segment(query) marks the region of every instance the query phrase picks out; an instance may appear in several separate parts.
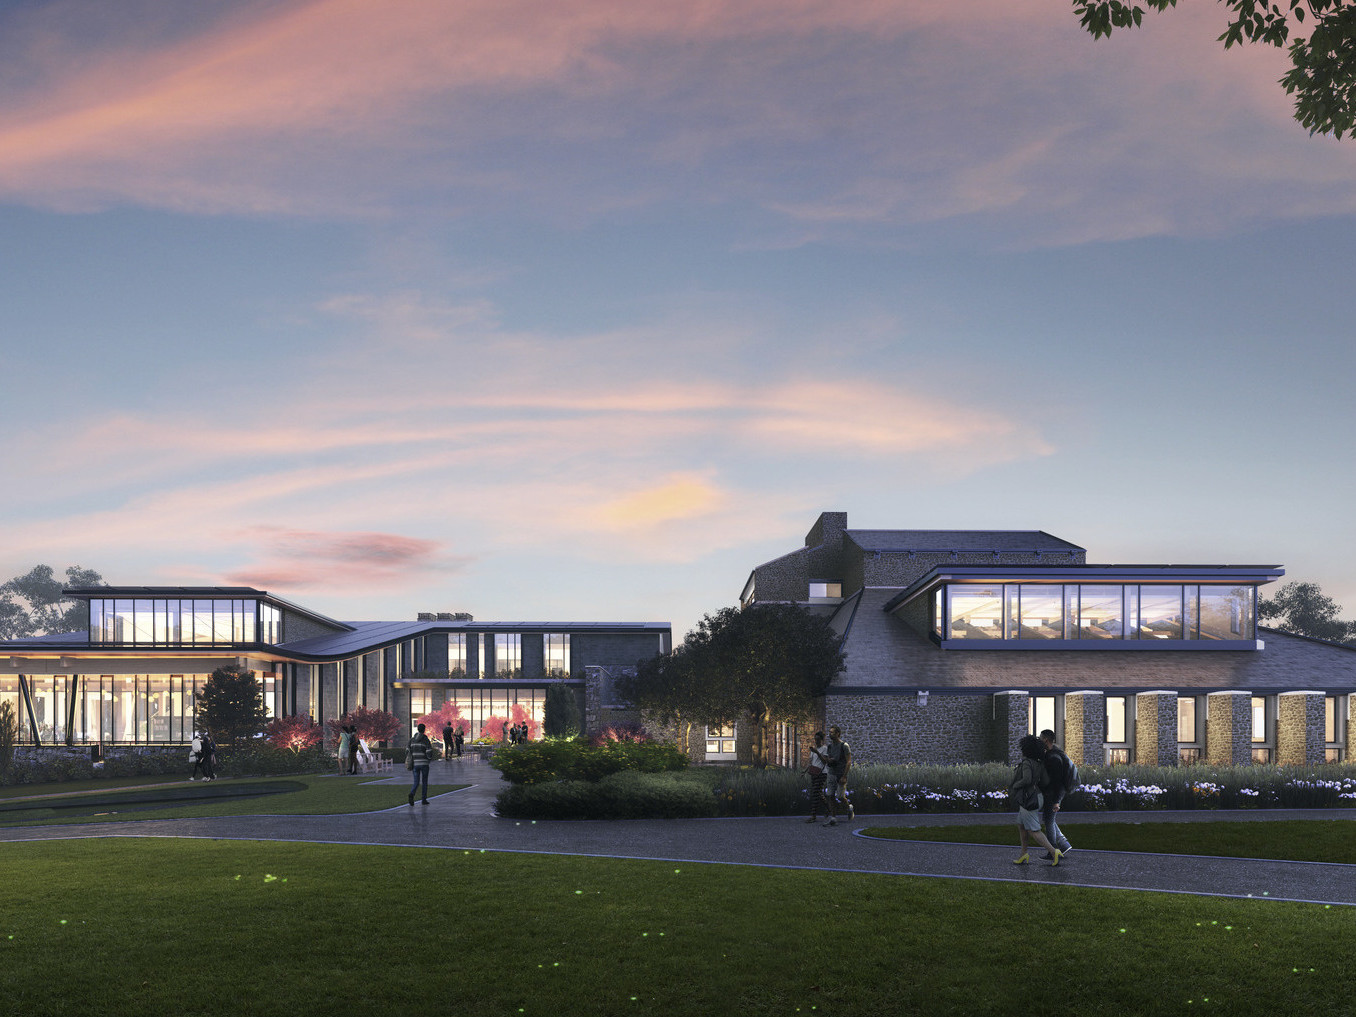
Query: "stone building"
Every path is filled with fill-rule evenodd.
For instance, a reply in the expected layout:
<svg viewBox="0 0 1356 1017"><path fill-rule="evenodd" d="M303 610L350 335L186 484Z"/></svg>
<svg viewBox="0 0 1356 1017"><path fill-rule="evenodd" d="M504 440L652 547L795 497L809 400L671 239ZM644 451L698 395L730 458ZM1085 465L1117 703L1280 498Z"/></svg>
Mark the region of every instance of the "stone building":
<svg viewBox="0 0 1356 1017"><path fill-rule="evenodd" d="M846 512L825 512L810 530L803 547L754 568L741 594L742 605L794 601L826 615L843 638L846 666L823 701L823 724L842 726L860 761L948 763L1014 759L1019 737L1051 728L1075 760L1082 763L1272 762L1302 764L1344 760L1352 734L1348 697L1356 690L1356 649L1258 627L1258 589L1284 575L1274 565L1089 565L1083 548L1042 531L862 530L848 528ZM805 747L784 733L783 762L795 762Z"/></svg>
<svg viewBox="0 0 1356 1017"><path fill-rule="evenodd" d="M457 703L472 740L509 720L541 721L547 688L559 684L574 690L587 723L602 724L613 707L610 677L640 661L671 649L669 623L548 622L479 622L464 614L421 614L415 622L340 622L263 591L244 587L96 587L64 590L67 596L89 602L91 624L86 632L0 642L0 702L9 701L16 712L21 742L36 745L147 745L188 743L195 727L195 698L214 668L235 665L258 674L270 715L308 715L319 723L361 707L390 711L409 724L449 702Z"/></svg>

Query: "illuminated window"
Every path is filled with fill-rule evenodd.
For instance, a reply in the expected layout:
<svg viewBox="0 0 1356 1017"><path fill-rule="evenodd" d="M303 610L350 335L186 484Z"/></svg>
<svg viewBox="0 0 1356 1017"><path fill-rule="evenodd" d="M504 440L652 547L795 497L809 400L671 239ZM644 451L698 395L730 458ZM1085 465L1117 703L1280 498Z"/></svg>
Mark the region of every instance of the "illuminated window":
<svg viewBox="0 0 1356 1017"><path fill-rule="evenodd" d="M1106 742L1111 743L1123 743L1128 741L1127 712L1127 697L1121 696L1108 696L1105 701L1106 719Z"/></svg>
<svg viewBox="0 0 1356 1017"><path fill-rule="evenodd" d="M465 672L467 661L466 633L453 633L448 635L448 671L453 672L458 671Z"/></svg>
<svg viewBox="0 0 1356 1017"><path fill-rule="evenodd" d="M842 598L842 590L841 583L831 582L810 582L809 587L809 598Z"/></svg>
<svg viewBox="0 0 1356 1017"><path fill-rule="evenodd" d="M948 610L950 621L950 639L1003 639L1002 586L982 586L954 585L947 588Z"/></svg>
<svg viewBox="0 0 1356 1017"><path fill-rule="evenodd" d="M1183 587L1174 586L1140 586L1140 638L1173 639L1183 639Z"/></svg>
<svg viewBox="0 0 1356 1017"><path fill-rule="evenodd" d="M1267 741L1267 702L1265 697L1251 697L1251 740L1255 743L1263 743Z"/></svg>
<svg viewBox="0 0 1356 1017"><path fill-rule="evenodd" d="M734 758L736 751L736 726L731 724L722 726L706 728L706 756L708 760L721 757L728 758Z"/></svg>
<svg viewBox="0 0 1356 1017"><path fill-rule="evenodd" d="M1178 707L1178 730L1177 739L1179 743L1193 743L1197 742L1196 713L1196 702L1194 698L1181 698L1177 699Z"/></svg>
<svg viewBox="0 0 1356 1017"><path fill-rule="evenodd" d="M547 675L559 674L568 676L571 672L570 649L570 635L566 633L547 633L543 635L544 657L544 670Z"/></svg>
<svg viewBox="0 0 1356 1017"><path fill-rule="evenodd" d="M1064 639L1063 615L1064 611L1063 588L1057 585L1022 584L1019 588L1020 601L1018 634L1017 639Z"/></svg>
<svg viewBox="0 0 1356 1017"><path fill-rule="evenodd" d="M497 675L506 675L521 670L521 635L517 633L496 633L494 637L495 653L495 671Z"/></svg>
<svg viewBox="0 0 1356 1017"><path fill-rule="evenodd" d="M1079 587L1079 611L1076 631L1079 639L1119 639L1123 637L1123 587L1110 585L1084 585Z"/></svg>
<svg viewBox="0 0 1356 1017"><path fill-rule="evenodd" d="M1055 730L1056 699L1052 696L1036 696L1029 699L1029 734L1037 735L1044 730Z"/></svg>

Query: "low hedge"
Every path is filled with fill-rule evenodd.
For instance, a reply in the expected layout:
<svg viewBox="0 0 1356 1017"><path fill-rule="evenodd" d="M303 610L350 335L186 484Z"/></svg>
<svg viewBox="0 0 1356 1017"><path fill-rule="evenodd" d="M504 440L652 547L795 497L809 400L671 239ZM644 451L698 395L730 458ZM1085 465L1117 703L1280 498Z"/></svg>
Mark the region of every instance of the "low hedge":
<svg viewBox="0 0 1356 1017"><path fill-rule="evenodd" d="M580 819L697 818L712 817L718 814L709 779L702 774L691 772L648 773L635 771L618 771L595 781L573 780L512 784L498 795L496 805L499 816L523 819Z"/></svg>
<svg viewBox="0 0 1356 1017"><path fill-rule="evenodd" d="M611 774L627 771L655 773L684 770L688 764L687 757L671 746L650 742L611 741L595 747L580 739L546 739L499 748L489 764L499 770L510 783L517 785L532 785L555 781L599 781Z"/></svg>

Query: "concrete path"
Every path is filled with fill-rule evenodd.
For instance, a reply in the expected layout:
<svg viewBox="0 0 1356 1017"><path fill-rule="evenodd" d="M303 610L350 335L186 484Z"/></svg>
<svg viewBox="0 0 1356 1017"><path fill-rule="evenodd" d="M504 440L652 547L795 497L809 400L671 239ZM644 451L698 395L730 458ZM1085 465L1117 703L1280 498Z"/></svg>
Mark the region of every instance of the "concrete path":
<svg viewBox="0 0 1356 1017"><path fill-rule="evenodd" d="M1356 905L1356 865L1076 850L1056 869L1034 856L1029 866L1010 865L1017 852L1013 816L955 815L857 817L855 822L828 828L793 818L536 822L495 818L492 804L501 784L498 772L473 758L435 763L430 776L430 805L405 805L409 776L404 770L373 783L391 786L393 808L384 812L315 817L261 816L143 821L0 829L0 842L107 837L156 837L291 841L559 854L848 871L1068 886L1098 887ZM1080 822L1194 822L1226 819L1264 822L1279 819L1356 820L1356 810L1275 810L1271 811L1091 814L1070 813L1066 830L1075 843ZM1012 847L882 840L855 834L865 826L949 825L958 823L1012 826ZM438 789L468 781L473 786L457 791Z"/></svg>

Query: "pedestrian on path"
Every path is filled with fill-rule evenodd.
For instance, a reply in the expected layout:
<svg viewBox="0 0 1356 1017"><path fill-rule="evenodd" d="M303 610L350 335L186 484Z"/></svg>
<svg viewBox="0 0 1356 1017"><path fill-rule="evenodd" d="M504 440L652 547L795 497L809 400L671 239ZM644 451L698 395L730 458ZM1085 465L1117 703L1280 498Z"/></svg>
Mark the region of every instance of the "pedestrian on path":
<svg viewBox="0 0 1356 1017"><path fill-rule="evenodd" d="M414 795L420 788L422 782L422 804L428 805L428 785L432 748L430 741L425 732L425 724L421 723L417 727L417 734L411 738L407 752L406 767L413 772L413 780L408 797L408 804L412 807L414 803Z"/></svg>
<svg viewBox="0 0 1356 1017"><path fill-rule="evenodd" d="M337 752L338 774L343 775L347 774L350 740L350 735L348 725L341 726Z"/></svg>
<svg viewBox="0 0 1356 1017"><path fill-rule="evenodd" d="M1033 735L1026 735L1018 742L1022 758L1015 768L1009 791L1018 807L1018 825L1021 853L1012 863L1019 865L1029 863L1028 837L1033 839L1050 853L1052 867L1058 865L1063 852L1052 845L1041 828L1041 812L1043 801L1041 789L1048 781L1044 766L1045 747L1041 739Z"/></svg>
<svg viewBox="0 0 1356 1017"><path fill-rule="evenodd" d="M444 760L450 759L453 753L454 743L454 736L452 726L450 722L445 724L442 733L442 738L444 750Z"/></svg>
<svg viewBox="0 0 1356 1017"><path fill-rule="evenodd" d="M358 766L357 764L360 738L356 724L350 724L349 729L348 766L348 773L355 776L358 772Z"/></svg>
<svg viewBox="0 0 1356 1017"><path fill-rule="evenodd" d="M824 749L824 732L817 730L814 734L814 743L810 749L808 766L802 771L810 777L810 793L811 815L806 822L812 824L816 823L821 805L827 817L830 813L830 808L824 793L828 761Z"/></svg>
<svg viewBox="0 0 1356 1017"><path fill-rule="evenodd" d="M829 818L825 826L836 826L838 822L837 818L840 805L846 810L848 820L855 819L855 811L847 797L847 777L853 760L849 744L843 740L841 728L836 725L830 728L826 755L829 785L827 802L828 806Z"/></svg>
<svg viewBox="0 0 1356 1017"><path fill-rule="evenodd" d="M1064 750L1055 743L1055 736L1053 730L1045 729L1039 736L1045 747L1044 763L1049 783L1043 794L1042 821L1046 839L1065 855L1072 849L1072 845L1060 830L1056 820L1062 801L1072 788L1072 776L1076 771Z"/></svg>

